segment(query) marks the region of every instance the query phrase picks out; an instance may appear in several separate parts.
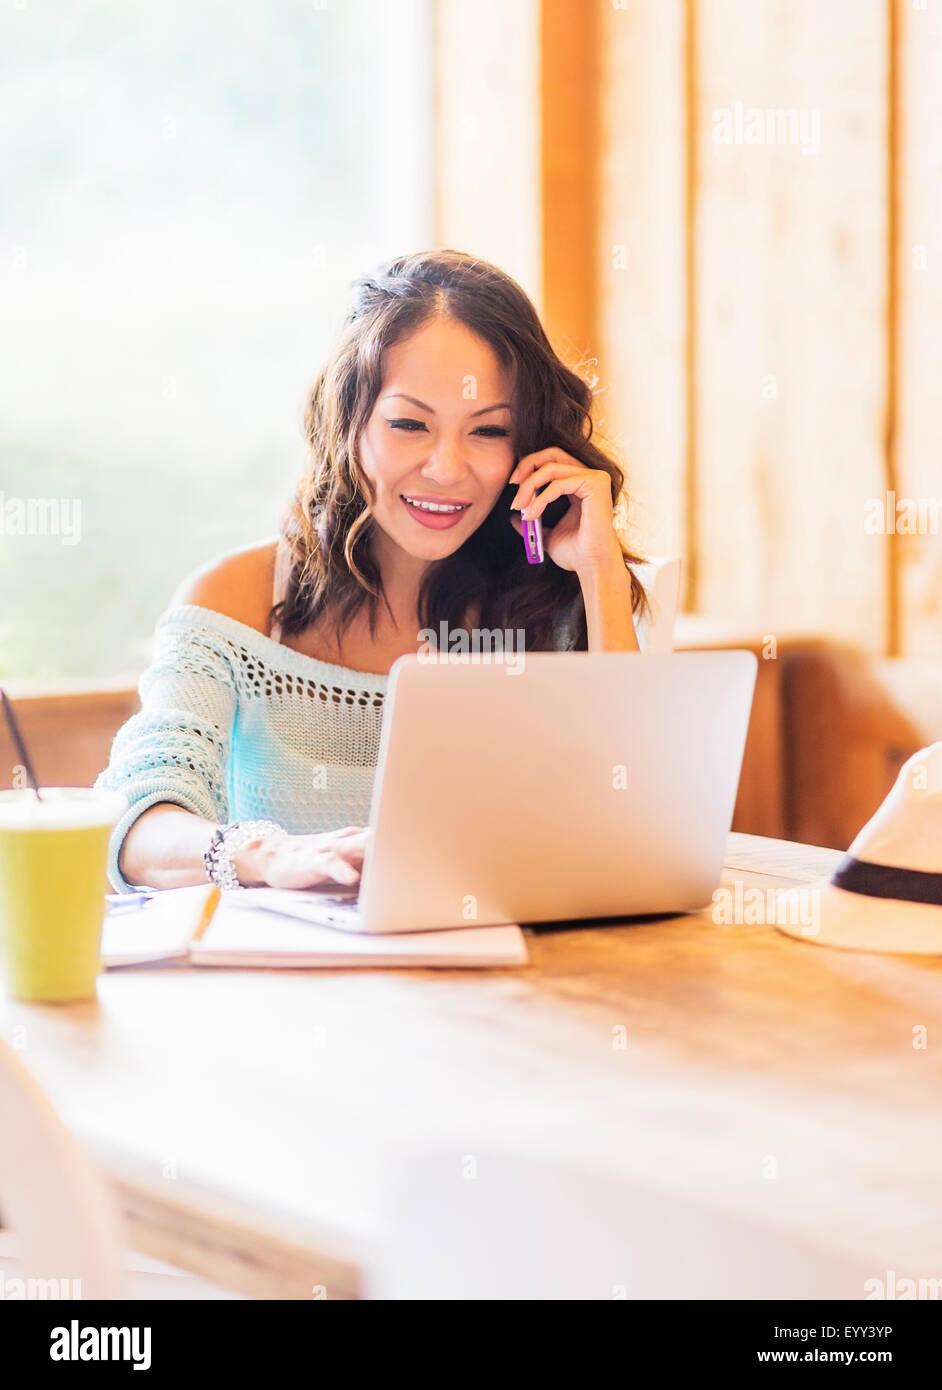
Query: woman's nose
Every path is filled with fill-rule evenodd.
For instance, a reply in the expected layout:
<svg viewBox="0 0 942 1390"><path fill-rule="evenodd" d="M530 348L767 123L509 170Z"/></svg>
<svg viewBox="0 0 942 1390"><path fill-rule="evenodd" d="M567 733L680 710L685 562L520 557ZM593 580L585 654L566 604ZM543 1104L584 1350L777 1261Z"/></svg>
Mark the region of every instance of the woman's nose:
<svg viewBox="0 0 942 1390"><path fill-rule="evenodd" d="M443 481L455 481L465 476L467 472L459 444L440 443L431 454L424 470L425 473Z"/></svg>

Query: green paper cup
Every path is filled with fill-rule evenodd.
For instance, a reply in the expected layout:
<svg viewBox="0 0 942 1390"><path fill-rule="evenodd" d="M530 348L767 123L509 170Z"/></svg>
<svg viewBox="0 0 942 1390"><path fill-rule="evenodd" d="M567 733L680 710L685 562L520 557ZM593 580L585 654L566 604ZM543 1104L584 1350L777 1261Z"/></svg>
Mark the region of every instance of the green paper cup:
<svg viewBox="0 0 942 1390"><path fill-rule="evenodd" d="M30 790L0 791L0 963L7 991L15 998L33 1001L65 1001L94 997L100 965L100 946L105 907L107 853L111 831L128 806L120 794L84 788L43 788L41 800Z"/></svg>

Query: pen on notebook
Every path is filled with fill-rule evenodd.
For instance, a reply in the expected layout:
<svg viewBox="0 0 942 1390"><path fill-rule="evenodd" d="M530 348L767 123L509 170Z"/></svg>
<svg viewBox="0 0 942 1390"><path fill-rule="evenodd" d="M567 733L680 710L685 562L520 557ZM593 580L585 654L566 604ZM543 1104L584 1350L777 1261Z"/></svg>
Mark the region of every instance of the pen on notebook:
<svg viewBox="0 0 942 1390"><path fill-rule="evenodd" d="M200 916L190 937L189 941L190 945L201 939L213 917L221 899L221 891L218 885L213 884L205 899Z"/></svg>
<svg viewBox="0 0 942 1390"><path fill-rule="evenodd" d="M108 915L126 915L134 911L145 907L159 896L156 890L130 893L107 894ZM219 888L213 885L208 892L189 941L197 941L202 937L218 906L221 896Z"/></svg>
<svg viewBox="0 0 942 1390"><path fill-rule="evenodd" d="M147 891L142 892L105 894L105 900L108 906L109 915L136 910L152 900L154 893Z"/></svg>

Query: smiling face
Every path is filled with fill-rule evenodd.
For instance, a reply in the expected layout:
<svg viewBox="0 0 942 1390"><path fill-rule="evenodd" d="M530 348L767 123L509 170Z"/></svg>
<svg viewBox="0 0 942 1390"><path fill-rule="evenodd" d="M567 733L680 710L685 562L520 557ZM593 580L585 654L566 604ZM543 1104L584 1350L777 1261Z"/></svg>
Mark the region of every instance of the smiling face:
<svg viewBox="0 0 942 1390"><path fill-rule="evenodd" d="M433 562L451 555L486 518L502 492L515 463L511 385L492 348L462 325L443 316L428 322L385 352L383 385L360 440L360 460L377 493L371 514L381 533L377 552L380 562L411 560Z"/></svg>

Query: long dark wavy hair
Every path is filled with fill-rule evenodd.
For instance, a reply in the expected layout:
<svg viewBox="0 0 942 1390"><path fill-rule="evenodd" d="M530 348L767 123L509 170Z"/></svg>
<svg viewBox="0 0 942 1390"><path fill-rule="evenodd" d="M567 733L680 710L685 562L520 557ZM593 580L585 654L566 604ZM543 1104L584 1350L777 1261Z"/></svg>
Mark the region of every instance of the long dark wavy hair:
<svg viewBox="0 0 942 1390"><path fill-rule="evenodd" d="M280 531L292 557L284 597L271 611L285 635L297 635L326 614L333 618L338 645L345 625L367 604L370 630L374 634L378 603L387 601L371 550L373 486L360 464L357 445L382 387L384 351L437 315L449 315L490 345L512 383L514 458L554 445L586 465L609 473L614 508L626 511L623 471L593 439L592 387L555 354L529 298L515 281L490 263L449 249L399 257L353 282L354 298L337 343L312 386L304 410L304 430L311 457ZM515 488L508 486L485 520L452 555L431 564L419 591L419 625L438 633L441 620L454 630L464 628L470 604L476 605L476 625L483 628L524 629L526 650L552 650L554 619L582 593L578 576L551 563L529 565L521 538L510 524L509 504ZM576 651L588 649L584 604L578 603L572 612ZM552 527L568 509L568 499L558 497L543 513L544 528ZM631 573L632 609L637 614L647 606L643 587ZM626 565L636 560L619 537Z"/></svg>

